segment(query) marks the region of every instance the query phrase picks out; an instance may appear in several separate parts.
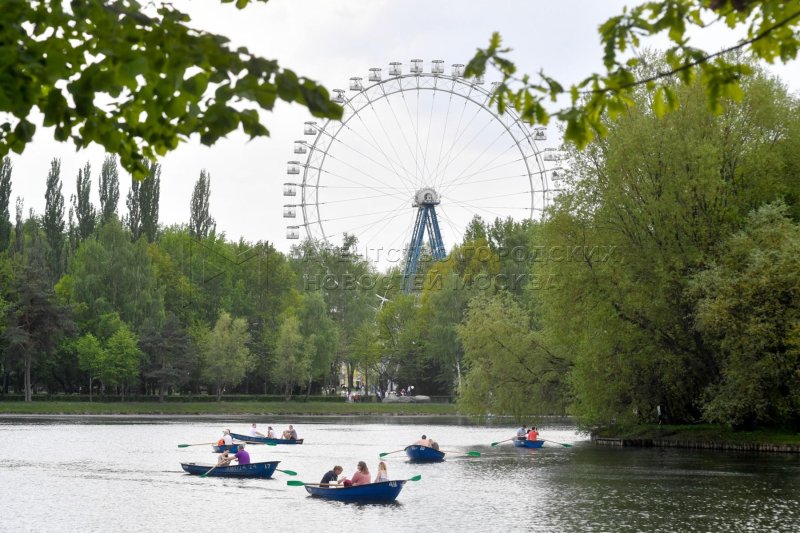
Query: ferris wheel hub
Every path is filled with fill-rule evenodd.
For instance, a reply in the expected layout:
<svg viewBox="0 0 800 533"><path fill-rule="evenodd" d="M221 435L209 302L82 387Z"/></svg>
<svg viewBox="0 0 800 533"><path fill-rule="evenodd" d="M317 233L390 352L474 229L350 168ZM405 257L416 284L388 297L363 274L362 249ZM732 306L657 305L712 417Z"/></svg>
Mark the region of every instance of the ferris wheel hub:
<svg viewBox="0 0 800 533"><path fill-rule="evenodd" d="M438 194L433 187L423 187L415 193L412 206L414 207L427 206L432 206L440 204L440 199Z"/></svg>

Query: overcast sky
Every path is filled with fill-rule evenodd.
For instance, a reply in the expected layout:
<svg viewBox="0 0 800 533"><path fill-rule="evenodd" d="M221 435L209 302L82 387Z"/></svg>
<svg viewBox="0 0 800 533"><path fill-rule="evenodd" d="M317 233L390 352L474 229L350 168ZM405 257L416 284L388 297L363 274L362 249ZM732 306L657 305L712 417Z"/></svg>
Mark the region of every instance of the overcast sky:
<svg viewBox="0 0 800 533"><path fill-rule="evenodd" d="M255 4L242 11L213 1L191 2L184 0L173 3L191 14L194 26L228 36L235 45L244 45L264 57L277 59L282 66L334 88L345 88L351 75L367 77L369 67L388 68L389 61L408 63L411 58L423 58L427 69L432 59L443 59L446 65L468 62L477 47L485 47L493 30L501 32L505 44L515 49L510 55L522 72L536 74L540 69L567 85L602 67L597 27L609 17L620 13L626 2L615 0L494 0L490 1L348 0L273 0L267 5ZM212 175L211 209L219 230L230 239L269 240L280 250L287 251L295 241L286 240L286 220L282 218L282 185L286 180L286 160L294 159L291 142L302 137L303 122L312 119L304 109L279 102L273 113L265 115L272 137L250 141L237 133L207 149L193 139L162 160L160 219L162 224L188 222L190 194L202 168ZM96 146L76 153L72 145L53 142L51 130L39 129L36 140L22 155L11 155L14 166L12 197L24 197L26 217L29 207L41 214L44 207L45 179L51 158L61 158L66 203L75 188L77 170L89 160L93 168L93 202L98 205L97 178L104 152ZM735 43L735 37L716 30L697 43L713 50ZM800 87L797 63L776 70L794 92ZM126 214L124 199L131 179L122 175L119 213Z"/></svg>

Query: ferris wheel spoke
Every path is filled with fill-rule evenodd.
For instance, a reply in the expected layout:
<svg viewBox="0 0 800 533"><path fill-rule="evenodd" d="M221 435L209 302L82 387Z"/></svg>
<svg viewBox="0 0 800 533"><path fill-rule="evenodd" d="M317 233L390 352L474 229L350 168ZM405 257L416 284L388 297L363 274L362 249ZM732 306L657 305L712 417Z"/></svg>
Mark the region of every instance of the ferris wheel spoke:
<svg viewBox="0 0 800 533"><path fill-rule="evenodd" d="M378 188L368 183L370 182L361 182L337 173L321 168L316 168L320 172L335 177L346 182L351 183L355 186L371 190L375 192L381 192L383 189L400 191L401 190L384 183L380 182L385 188ZM314 189L318 187L326 187L324 186L310 185L305 187L308 188ZM373 176L365 175L368 179L372 179ZM330 189L335 187L326 186ZM332 160L337 158L331 156Z"/></svg>
<svg viewBox="0 0 800 533"><path fill-rule="evenodd" d="M458 141L463 120L469 100L465 99L461 110L453 137L444 158L446 159L453 147ZM447 128L447 118L449 118L449 112L450 108L448 105L448 111L446 117L445 126L440 147L439 153L437 157L437 163L431 178L434 187L438 187L439 185L436 181L439 174L440 167L443 160L442 153L442 149L444 145L445 135Z"/></svg>
<svg viewBox="0 0 800 533"><path fill-rule="evenodd" d="M439 81L437 77L434 82L434 86L433 95L431 101L430 109L428 112L428 126L425 141L425 149L423 153L423 158L424 166L427 167L428 150L430 142L431 131L437 94L436 88ZM423 183L429 183L429 174L423 175Z"/></svg>
<svg viewBox="0 0 800 533"><path fill-rule="evenodd" d="M486 153L490 149L500 140L504 137L504 132L501 132L496 136L494 140L490 143L476 156L468 164L464 165L463 169L461 173L445 181L444 176L442 179L442 187L443 191L447 187L451 188L457 184L463 179L469 179L464 177L464 174L474 167L477 163ZM484 166L491 165L494 161L506 154L509 150L508 147L506 150L497 155L491 160L484 164ZM474 138L470 143L474 142ZM477 171L480 172L481 168Z"/></svg>
<svg viewBox="0 0 800 533"><path fill-rule="evenodd" d="M373 228L378 224L385 222L387 223L403 214L404 207L408 204L405 200L394 207L394 208L379 212L370 213L362 215L357 215L360 217L378 215L386 215L378 220L371 220L362 224L344 229L331 235L334 236L359 230L365 228ZM343 217L336 219L321 220L320 222L327 222L355 218L351 216L352 217Z"/></svg>
<svg viewBox="0 0 800 533"><path fill-rule="evenodd" d="M418 129L414 122L405 93L401 93L401 98L403 102L410 126L414 134L414 143L413 154L415 165L415 175L417 187L418 189L422 179L422 175L424 175L424 169L421 170L418 155L420 147ZM417 98L419 95L419 90L417 90Z"/></svg>
<svg viewBox="0 0 800 533"><path fill-rule="evenodd" d="M409 193L413 194L416 186L412 179L412 173L406 166L391 136L385 127L384 122L378 114L373 101L371 99L369 106L375 116L383 134L392 150L400 168L404 171L408 181L407 186Z"/></svg>
<svg viewBox="0 0 800 533"><path fill-rule="evenodd" d="M519 158L502 162L496 165L494 163L517 146L512 144L511 146L488 161L481 167L477 170L468 174L463 173L443 183L442 188L442 192L450 190L457 185L475 182L470 179L488 172L492 172L500 168L513 164L517 164L525 159ZM464 170L465 173L472 166L468 166Z"/></svg>
<svg viewBox="0 0 800 533"><path fill-rule="evenodd" d="M339 204L343 203L352 202L359 202L365 200L380 198L389 198L402 199L403 203L408 203L408 199L406 195L400 195L399 193L391 194L386 194L382 194L358 197L338 199L339 200L331 200L319 202L315 204L322 205Z"/></svg>
<svg viewBox="0 0 800 533"><path fill-rule="evenodd" d="M469 213L482 212L490 214L494 217L503 219L508 217L508 210L511 210L524 212L528 212L532 209L528 207L510 208L506 206L486 206L473 204L461 201L452 201L447 205L459 209L461 209Z"/></svg>
<svg viewBox="0 0 800 533"><path fill-rule="evenodd" d="M390 172L393 175L399 178L402 183L404 177L400 174L395 172L395 170L379 162L346 143L336 136L331 135L329 132L324 132L330 137L332 142L337 142L343 146ZM353 165L347 165L365 175L370 176ZM337 159L328 152L327 156L333 159ZM362 137L362 139L366 144L368 141ZM407 191L411 193L411 189L406 187ZM349 128L349 125L344 127Z"/></svg>
<svg viewBox="0 0 800 533"><path fill-rule="evenodd" d="M469 129L472 124L480 115L482 107L477 107L475 112L463 129L454 140L445 157L446 162L441 171L439 181L437 181L437 186L441 186L441 180L443 180L447 173L448 168L452 163L472 142L468 143L464 146L454 155L451 155L457 144ZM490 124L496 120L492 114L489 122L474 135L473 136L473 140L479 136L481 132L485 130Z"/></svg>
<svg viewBox="0 0 800 533"><path fill-rule="evenodd" d="M418 167L414 152L408 140L403 127L401 124L396 112L382 85L381 88L384 93L384 99L391 112L396 124L398 133L399 132L408 151L414 161L415 177L414 187L417 188L417 184L416 175ZM401 98L405 103L405 98L401 90ZM398 85L400 82L398 77L398 79Z"/></svg>
<svg viewBox="0 0 800 533"><path fill-rule="evenodd" d="M366 124L361 114L357 113L351 102L347 101L356 117L361 123L372 139L372 142L368 141L364 136L360 134L354 129L348 125L346 127L355 135L364 141L364 142L377 151L385 158L390 168L371 159L369 159L382 167L391 171L405 183L409 192L413 192L413 184L409 183L410 177L409 172L402 163L402 160L396 161L391 158L380 146L381 143L376 139L370 127ZM368 98L369 107L373 108L372 100ZM403 170L402 174L395 168L397 165Z"/></svg>

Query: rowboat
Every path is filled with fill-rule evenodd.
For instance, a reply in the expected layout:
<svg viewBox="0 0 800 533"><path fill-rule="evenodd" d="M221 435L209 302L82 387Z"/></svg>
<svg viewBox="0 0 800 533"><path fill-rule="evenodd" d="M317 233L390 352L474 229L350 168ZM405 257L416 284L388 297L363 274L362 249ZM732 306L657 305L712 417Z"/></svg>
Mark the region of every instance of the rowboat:
<svg viewBox="0 0 800 533"><path fill-rule="evenodd" d="M338 501L347 502L390 502L395 501L407 480L394 480L377 483L373 483L346 487L327 487L316 484L306 484L305 489L311 496Z"/></svg>
<svg viewBox="0 0 800 533"><path fill-rule="evenodd" d="M241 434L231 433L231 437L237 440L244 441L248 443L275 444L303 444L303 439L282 439L263 437L253 437Z"/></svg>
<svg viewBox="0 0 800 533"><path fill-rule="evenodd" d="M410 445L405 448L405 452L409 459L414 462L438 462L443 461L445 457L445 453L430 447L419 445Z"/></svg>
<svg viewBox="0 0 800 533"><path fill-rule="evenodd" d="M272 461L268 462L253 463L242 465L234 465L215 467L212 465L198 465L194 463L181 463L183 470L189 474L198 475L202 475L208 473L209 477L261 478L266 479L271 477L280 461Z"/></svg>
<svg viewBox="0 0 800 533"><path fill-rule="evenodd" d="M232 453L238 452L239 448L239 444L234 444L230 445L212 445L212 451L215 453L221 453L225 451Z"/></svg>
<svg viewBox="0 0 800 533"><path fill-rule="evenodd" d="M513 442L515 447L522 448L541 448L545 441L543 440L539 440L515 439Z"/></svg>

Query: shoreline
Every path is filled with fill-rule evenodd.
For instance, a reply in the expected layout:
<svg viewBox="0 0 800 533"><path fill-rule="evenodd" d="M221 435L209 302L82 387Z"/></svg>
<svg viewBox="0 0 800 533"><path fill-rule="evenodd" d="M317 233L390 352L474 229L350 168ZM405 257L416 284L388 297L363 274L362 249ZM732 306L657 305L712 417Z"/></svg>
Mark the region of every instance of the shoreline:
<svg viewBox="0 0 800 533"><path fill-rule="evenodd" d="M605 428L592 431L590 437L592 444L599 446L622 447L640 447L676 448L765 453L783 453L796 454L800 453L800 433L784 430L759 430L748 432L738 432L725 427L712 425L676 426L643 425L631 428L617 429Z"/></svg>

